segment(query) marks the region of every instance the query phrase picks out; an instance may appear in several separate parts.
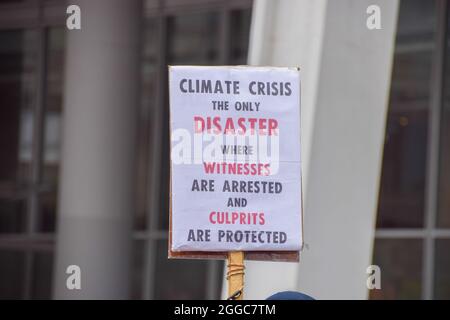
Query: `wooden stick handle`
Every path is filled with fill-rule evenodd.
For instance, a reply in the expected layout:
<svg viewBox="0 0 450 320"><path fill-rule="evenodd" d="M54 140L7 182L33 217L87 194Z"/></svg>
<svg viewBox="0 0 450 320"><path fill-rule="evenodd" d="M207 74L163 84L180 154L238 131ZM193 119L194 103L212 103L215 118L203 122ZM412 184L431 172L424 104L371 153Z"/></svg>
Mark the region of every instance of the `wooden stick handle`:
<svg viewBox="0 0 450 320"><path fill-rule="evenodd" d="M243 300L244 278L244 252L240 251L228 252L227 271L228 291L228 295L229 299L238 300Z"/></svg>

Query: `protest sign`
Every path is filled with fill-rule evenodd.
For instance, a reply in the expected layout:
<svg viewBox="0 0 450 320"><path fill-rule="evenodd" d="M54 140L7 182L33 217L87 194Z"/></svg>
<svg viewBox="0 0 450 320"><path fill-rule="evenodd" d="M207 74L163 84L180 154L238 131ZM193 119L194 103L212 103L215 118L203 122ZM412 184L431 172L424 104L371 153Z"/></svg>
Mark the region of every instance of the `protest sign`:
<svg viewBox="0 0 450 320"><path fill-rule="evenodd" d="M169 257L224 257L229 251L242 251L254 254L254 259L295 260L303 245L302 222L300 127L300 77L298 68L254 67L235 66L225 67L187 66L170 66L169 71L171 149L171 207L169 247Z"/></svg>

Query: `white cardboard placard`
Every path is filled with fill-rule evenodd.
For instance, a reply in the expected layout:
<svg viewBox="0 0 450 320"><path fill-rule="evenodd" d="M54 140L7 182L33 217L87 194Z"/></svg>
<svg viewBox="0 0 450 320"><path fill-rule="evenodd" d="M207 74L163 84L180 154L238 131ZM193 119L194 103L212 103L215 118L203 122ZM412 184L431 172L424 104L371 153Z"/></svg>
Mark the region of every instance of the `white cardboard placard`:
<svg viewBox="0 0 450 320"><path fill-rule="evenodd" d="M191 251L299 251L303 244L302 223L300 117L300 77L298 68L228 66L219 67L199 66L170 66L169 71L171 146L171 250L175 252Z"/></svg>

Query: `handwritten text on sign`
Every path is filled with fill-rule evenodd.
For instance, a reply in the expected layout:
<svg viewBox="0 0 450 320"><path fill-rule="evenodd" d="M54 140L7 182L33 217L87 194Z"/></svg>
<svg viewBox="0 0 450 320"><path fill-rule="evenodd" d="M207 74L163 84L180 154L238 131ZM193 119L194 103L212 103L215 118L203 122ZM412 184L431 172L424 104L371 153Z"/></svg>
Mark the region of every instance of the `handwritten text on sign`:
<svg viewBox="0 0 450 320"><path fill-rule="evenodd" d="M300 86L299 71L295 68L171 66L169 70L171 133L172 225L172 251L231 251L235 250L252 251L271 251L300 250L302 245L300 137Z"/></svg>

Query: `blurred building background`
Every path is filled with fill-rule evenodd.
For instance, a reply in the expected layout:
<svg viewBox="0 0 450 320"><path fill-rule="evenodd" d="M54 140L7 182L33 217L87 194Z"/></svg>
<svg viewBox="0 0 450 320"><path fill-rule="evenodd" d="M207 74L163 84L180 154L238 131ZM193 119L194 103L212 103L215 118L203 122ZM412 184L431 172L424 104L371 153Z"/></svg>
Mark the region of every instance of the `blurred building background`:
<svg viewBox="0 0 450 320"><path fill-rule="evenodd" d="M318 298L427 299L450 299L450 100L449 1L445 0L362 0L300 0L296 1L246 0L79 0L69 2L80 5L82 31L66 30L66 2L58 0L1 0L0 5L0 299L83 298L184 299L216 299L222 297L223 261L167 260L169 158L167 82L167 64L231 65L246 64L301 66L302 74L302 125L305 197L305 248L299 264L249 262L246 276L248 298L264 298L276 290L299 289ZM71 264L81 265L82 291L67 291L65 268ZM366 267L372 263L381 266L381 290L366 290ZM367 6L377 3L381 9L382 30L366 29Z"/></svg>

